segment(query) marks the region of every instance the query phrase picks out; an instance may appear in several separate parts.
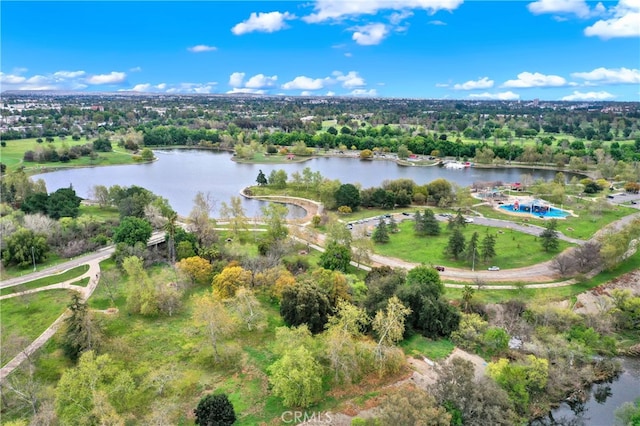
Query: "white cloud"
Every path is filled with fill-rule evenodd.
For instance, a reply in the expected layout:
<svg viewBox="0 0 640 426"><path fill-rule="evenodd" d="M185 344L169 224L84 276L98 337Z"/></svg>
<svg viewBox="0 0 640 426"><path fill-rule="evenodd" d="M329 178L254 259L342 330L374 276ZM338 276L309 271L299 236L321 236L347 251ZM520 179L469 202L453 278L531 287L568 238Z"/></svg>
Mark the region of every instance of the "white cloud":
<svg viewBox="0 0 640 426"><path fill-rule="evenodd" d="M348 17L354 17L360 15L374 15L381 10L387 10L404 11L408 9L421 9L433 13L439 10L455 10L464 0L396 0L392 1L386 0L317 0L314 7L314 13L302 19L309 23L316 23L328 20L338 20Z"/></svg>
<svg viewBox="0 0 640 426"><path fill-rule="evenodd" d="M129 70L131 72L141 72L142 70L142 68L138 66L136 67L134 67Z"/></svg>
<svg viewBox="0 0 640 426"><path fill-rule="evenodd" d="M316 95L313 92L309 91L302 91L300 94L300 96L311 96Z"/></svg>
<svg viewBox="0 0 640 426"><path fill-rule="evenodd" d="M432 20L427 23L431 25L442 26L444 26L448 25L444 22L440 20Z"/></svg>
<svg viewBox="0 0 640 426"><path fill-rule="evenodd" d="M282 85L282 88L286 90L316 90L324 88L326 83L330 81L327 79L323 79L319 78L315 79L305 76L297 76L291 81L287 82Z"/></svg>
<svg viewBox="0 0 640 426"><path fill-rule="evenodd" d="M596 36L604 39L608 39L622 37L640 37L640 0L620 0L616 6L612 7L609 12L613 15L608 19L600 20L585 29L583 33L587 36Z"/></svg>
<svg viewBox="0 0 640 426"><path fill-rule="evenodd" d="M508 80L501 86L507 88L520 88L543 87L556 87L565 86L568 82L562 77L554 75L546 75L538 73L523 72L517 75L518 80Z"/></svg>
<svg viewBox="0 0 640 426"><path fill-rule="evenodd" d="M9 74L5 74L1 72L0 73L0 84L4 85L11 84L19 84L23 83L27 80L26 77L17 75Z"/></svg>
<svg viewBox="0 0 640 426"><path fill-rule="evenodd" d="M266 76L262 74L258 74L248 79L244 86L248 88L258 89L268 87L274 86L278 78L277 75L270 76Z"/></svg>
<svg viewBox="0 0 640 426"><path fill-rule="evenodd" d="M232 87L239 87L243 85L243 80L245 76L245 72L235 72L230 75L230 76L228 84Z"/></svg>
<svg viewBox="0 0 640 426"><path fill-rule="evenodd" d="M357 26L350 29L355 30L351 38L358 44L363 45L376 45L380 43L385 37L389 33L389 29L385 24L379 23L375 23L362 26Z"/></svg>
<svg viewBox="0 0 640 426"><path fill-rule="evenodd" d="M123 89L120 91L124 91L143 92L149 92L152 87L152 85L148 83L143 83L145 84L138 84L136 85L132 88L127 90Z"/></svg>
<svg viewBox="0 0 640 426"><path fill-rule="evenodd" d="M450 84L446 83L437 83L436 82L435 87L441 88L445 88L450 86Z"/></svg>
<svg viewBox="0 0 640 426"><path fill-rule="evenodd" d="M247 94L265 94L266 92L267 91L261 89L243 88L239 88L235 87L231 90L226 92L228 94L240 94L238 93Z"/></svg>
<svg viewBox="0 0 640 426"><path fill-rule="evenodd" d="M351 90L350 95L357 96L377 96L377 92L376 89L368 89L370 90L362 89L356 89L352 91Z"/></svg>
<svg viewBox="0 0 640 426"><path fill-rule="evenodd" d="M403 11L392 13L389 18L390 23L394 25L398 25L399 24L404 20L414 15L413 12L407 10L403 10Z"/></svg>
<svg viewBox="0 0 640 426"><path fill-rule="evenodd" d="M590 11L589 7L584 0L539 0L528 4L528 8L530 12L537 15L540 14L550 13L555 14L560 13L569 14L573 14L581 18L585 18L590 15Z"/></svg>
<svg viewBox="0 0 640 426"><path fill-rule="evenodd" d="M326 94L326 96L335 96L335 92L331 91L328 91Z"/></svg>
<svg viewBox="0 0 640 426"><path fill-rule="evenodd" d="M197 45L190 47L188 47L187 50L193 53L197 53L215 51L217 50L217 47L213 46L206 45L200 44L201 45Z"/></svg>
<svg viewBox="0 0 640 426"><path fill-rule="evenodd" d="M571 77L586 80L589 82L598 82L604 84L640 84L640 69L634 69L623 68L615 69L609 69L601 67L588 72L579 72L571 74Z"/></svg>
<svg viewBox="0 0 640 426"><path fill-rule="evenodd" d="M167 86L167 84L165 83L161 83L155 86L155 87L160 90L165 90Z"/></svg>
<svg viewBox="0 0 640 426"><path fill-rule="evenodd" d="M352 88L361 87L366 85L365 81L358 73L354 71L350 71L345 75L338 71L334 71L333 75L338 82L342 82L342 87L349 89Z"/></svg>
<svg viewBox="0 0 640 426"><path fill-rule="evenodd" d="M85 75L86 74L84 71L80 70L78 71L59 71L54 73L53 76L56 77L67 79L71 79L81 77Z"/></svg>
<svg viewBox="0 0 640 426"><path fill-rule="evenodd" d="M572 95L566 96L560 99L564 101L599 100L606 100L615 98L615 96L605 91L595 92L591 92L583 93L578 91L574 91Z"/></svg>
<svg viewBox="0 0 640 426"><path fill-rule="evenodd" d="M343 54L345 55L343 56L348 57L352 57L352 53L348 52L347 52Z"/></svg>
<svg viewBox="0 0 640 426"><path fill-rule="evenodd" d="M296 17L288 12L283 13L275 11L274 12L264 13L261 12L256 14L255 12L251 13L249 19L235 25L231 30L235 35L240 35L256 31L269 33L281 30L287 27L285 21L295 19Z"/></svg>
<svg viewBox="0 0 640 426"><path fill-rule="evenodd" d="M86 79L87 83L95 85L110 84L115 84L124 82L126 78L126 74L123 72L117 72L113 71L112 73L106 74L95 75L91 76Z"/></svg>
<svg viewBox="0 0 640 426"><path fill-rule="evenodd" d="M456 84L452 87L456 90L466 90L485 89L493 87L494 81L489 79L488 77L483 77L478 80L474 81L473 80L460 84Z"/></svg>
<svg viewBox="0 0 640 426"><path fill-rule="evenodd" d="M521 97L519 95L511 91L496 93L489 93L487 92L479 94L470 94L469 97L475 99L498 100L517 100Z"/></svg>

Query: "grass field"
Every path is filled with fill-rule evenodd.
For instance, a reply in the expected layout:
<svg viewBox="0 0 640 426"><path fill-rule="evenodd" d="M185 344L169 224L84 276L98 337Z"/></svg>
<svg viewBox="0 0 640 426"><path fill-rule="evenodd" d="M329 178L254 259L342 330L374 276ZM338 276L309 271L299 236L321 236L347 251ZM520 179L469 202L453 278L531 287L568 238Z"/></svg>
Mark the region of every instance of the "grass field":
<svg viewBox="0 0 640 426"><path fill-rule="evenodd" d="M10 171L20 166L25 166L25 171L29 174L35 174L64 168L75 167L94 166L124 164L134 164L135 162L132 155L123 149L115 147L112 152L102 152L98 153L98 158L94 160L88 157L81 157L66 163L56 162L46 162L42 163L32 162L23 162L24 153L29 150L33 150L39 146L52 146L57 149L62 147L64 143L69 147L77 145L83 145L91 142L84 139L75 141L68 137L65 140L55 137L53 142L46 142L38 143L35 138L6 141L6 146L0 149L0 157Z"/></svg>
<svg viewBox="0 0 640 426"><path fill-rule="evenodd" d="M3 364L17 354L19 349L8 343L12 338L19 337L31 342L49 327L65 310L71 299L72 290L50 290L3 300L0 301L0 310L2 314L2 360Z"/></svg>
<svg viewBox="0 0 640 426"><path fill-rule="evenodd" d="M455 348L455 346L449 339L433 340L429 339L419 334L414 334L414 335L404 340L400 344L400 346L408 356L419 357L423 356L435 361L447 358Z"/></svg>
<svg viewBox="0 0 640 426"><path fill-rule="evenodd" d="M29 265L24 267L19 267L15 265L10 265L2 268L2 280L22 276L33 272L33 266ZM58 255L52 252L49 252L46 259L41 262L36 264L37 269L40 270L49 267L54 266L60 263L66 262L68 259L59 257Z"/></svg>
<svg viewBox="0 0 640 426"><path fill-rule="evenodd" d="M0 296L46 286L63 282L80 276L87 272L89 268L89 265L82 265L77 267L56 275L52 275L28 282L17 286L0 289Z"/></svg>
<svg viewBox="0 0 640 426"><path fill-rule="evenodd" d="M117 220L121 217L118 209L114 207L101 207L94 205L89 205L81 204L79 208L79 216L84 216L96 219L102 221L113 219Z"/></svg>
<svg viewBox="0 0 640 426"><path fill-rule="evenodd" d="M471 269L471 262L464 260L455 260L443 254L451 232L441 223L442 232L439 236L415 237L413 229L414 221L407 221L399 224L400 232L390 235L390 242L386 244L376 244L375 252L385 256L395 257L410 262L465 268ZM463 234L468 242L474 232L478 232L480 243L487 233L493 234L496 238L495 250L498 256L486 263L476 258L476 268L497 265L504 269L523 267L547 261L557 254L544 252L538 237L518 232L511 229L501 230L497 228L470 224L463 228ZM568 243L560 241L559 252L569 247Z"/></svg>

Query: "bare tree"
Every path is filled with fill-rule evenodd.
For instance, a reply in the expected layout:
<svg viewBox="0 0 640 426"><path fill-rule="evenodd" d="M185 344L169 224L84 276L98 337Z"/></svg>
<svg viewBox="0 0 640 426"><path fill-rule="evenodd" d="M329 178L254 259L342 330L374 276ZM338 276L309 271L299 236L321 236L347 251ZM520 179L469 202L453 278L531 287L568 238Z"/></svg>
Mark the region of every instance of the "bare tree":
<svg viewBox="0 0 640 426"><path fill-rule="evenodd" d="M600 253L601 245L599 242L591 240L578 247L574 251L574 257L576 261L578 271L583 273L602 266L602 259Z"/></svg>
<svg viewBox="0 0 640 426"><path fill-rule="evenodd" d="M560 274L560 276L565 277L571 275L576 269L577 263L573 253L566 253L562 253L554 258L551 263L551 268Z"/></svg>

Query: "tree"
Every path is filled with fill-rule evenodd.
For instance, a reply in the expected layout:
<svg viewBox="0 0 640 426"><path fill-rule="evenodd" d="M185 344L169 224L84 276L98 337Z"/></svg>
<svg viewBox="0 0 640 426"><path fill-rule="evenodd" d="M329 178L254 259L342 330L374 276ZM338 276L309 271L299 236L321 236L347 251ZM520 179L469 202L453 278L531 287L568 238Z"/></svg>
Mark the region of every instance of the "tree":
<svg viewBox="0 0 640 426"><path fill-rule="evenodd" d="M428 193L430 196L429 198L433 200L435 205L441 205L441 200L451 200L453 195L451 183L444 179L439 178L427 184Z"/></svg>
<svg viewBox="0 0 640 426"><path fill-rule="evenodd" d="M425 223L424 222L423 217L419 210L415 212L414 219L414 231L416 236L422 236L426 235Z"/></svg>
<svg viewBox="0 0 640 426"><path fill-rule="evenodd" d="M544 231L540 235L541 239L542 239L541 243L543 247L546 252L552 251L556 251L559 246L559 239L557 229L557 219L552 219L547 222Z"/></svg>
<svg viewBox="0 0 640 426"><path fill-rule="evenodd" d="M72 314L64 320L66 324L63 339L62 346L66 356L76 363L83 352L92 350L96 351L100 345L102 332L98 324L95 320L86 302L83 301L79 293L74 292L70 303L68 307Z"/></svg>
<svg viewBox="0 0 640 426"><path fill-rule="evenodd" d="M457 260L461 254L465 252L465 239L460 229L456 227L453 231L449 239L448 245L445 249L445 254L451 256Z"/></svg>
<svg viewBox="0 0 640 426"><path fill-rule="evenodd" d="M481 245L481 255L482 259L486 262L492 259L496 256L495 247L496 240L494 235L487 233L483 239Z"/></svg>
<svg viewBox="0 0 640 426"><path fill-rule="evenodd" d="M386 309L378 311L372 323L372 326L378 338L377 349L376 353L378 357L382 357L383 348L393 346L402 339L405 328L405 318L411 313L411 309L405 307L398 297L394 296L389 299Z"/></svg>
<svg viewBox="0 0 640 426"><path fill-rule="evenodd" d="M422 218L424 233L431 236L436 236L440 234L441 230L440 226L435 216L435 215L431 209L425 209L424 214Z"/></svg>
<svg viewBox="0 0 640 426"><path fill-rule="evenodd" d="M380 218L372 237L374 242L380 244L389 243L390 239L385 220L382 218Z"/></svg>
<svg viewBox="0 0 640 426"><path fill-rule="evenodd" d="M224 304L215 298L212 293L207 293L200 296L196 296L194 300L194 308L192 316L194 322L197 327L202 327L208 336L214 352L214 358L217 363L220 359L219 345L220 341L231 336L236 330L236 323Z"/></svg>
<svg viewBox="0 0 640 426"><path fill-rule="evenodd" d="M206 193L199 191L194 198L194 206L190 213L188 218L190 229L196 236L201 247L208 248L217 241L217 235L210 217L210 213L214 210L214 203L213 196L208 192Z"/></svg>
<svg viewBox="0 0 640 426"><path fill-rule="evenodd" d="M364 232L359 232L361 233L357 233L351 244L351 246L353 253L353 258L357 263L357 267L359 268L361 263L366 263L370 262L372 254L374 250L374 245L370 238L368 238Z"/></svg>
<svg viewBox="0 0 640 426"><path fill-rule="evenodd" d="M251 331L255 328L259 327L261 321L264 317L264 313L260 304L260 303L252 291L244 287L240 287L236 292L235 296L230 302L231 307L235 311L238 321L242 321L246 325L248 330Z"/></svg>
<svg viewBox="0 0 640 426"><path fill-rule="evenodd" d="M94 185L91 190L93 199L97 202L101 209L102 208L106 207L111 204L111 200L109 195L109 191L107 187L103 185Z"/></svg>
<svg viewBox="0 0 640 426"><path fill-rule="evenodd" d="M475 268L475 264L477 258L479 260L480 256L478 250L478 243L479 237L478 232L474 232L467 246L465 254L467 261L471 262L473 271Z"/></svg>
<svg viewBox="0 0 640 426"><path fill-rule="evenodd" d="M239 266L227 266L217 275L213 278L213 289L215 296L221 299L226 299L234 297L239 287L249 287L251 283L251 273Z"/></svg>
<svg viewBox="0 0 640 426"><path fill-rule="evenodd" d="M282 298L280 306L280 313L285 323L289 326L297 326L305 324L312 333L318 333L324 330L325 325L332 310L332 308L326 293L315 286L310 284L304 283L296 286L285 288L282 292Z"/></svg>
<svg viewBox="0 0 640 426"><path fill-rule="evenodd" d="M233 406L226 394L210 394L203 397L199 402L196 409L194 410L195 418L195 424L205 426L229 426L235 423L236 419L236 414Z"/></svg>
<svg viewBox="0 0 640 426"><path fill-rule="evenodd" d="M410 152L407 147L407 146L403 144L398 147L397 152L398 158L404 160L408 158L410 154Z"/></svg>
<svg viewBox="0 0 640 426"><path fill-rule="evenodd" d="M378 419L382 425L402 425L441 426L450 426L451 416L446 412L444 408L438 406L433 396L418 388L408 387L398 390L386 397L380 408L380 414Z"/></svg>
<svg viewBox="0 0 640 426"><path fill-rule="evenodd" d="M559 273L561 277L565 277L570 275L577 267L577 261L573 253L562 253L552 259L550 267Z"/></svg>
<svg viewBox="0 0 640 426"><path fill-rule="evenodd" d="M262 214L267 226L266 236L267 240L271 242L284 240L288 235L288 229L286 225L286 218L288 211L287 207L283 205L275 203L269 203L268 205L261 208Z"/></svg>
<svg viewBox="0 0 640 426"><path fill-rule="evenodd" d="M163 225L163 229L166 233L166 237L169 254L169 259L172 264L175 263L176 257L176 252L175 239L177 231L178 226L177 222L178 216L176 212L172 211L166 219L166 223Z"/></svg>
<svg viewBox="0 0 640 426"><path fill-rule="evenodd" d="M265 186L267 183L267 178L262 171L263 170L258 170L258 177L256 178L256 182L257 182L259 186Z"/></svg>
<svg viewBox="0 0 640 426"><path fill-rule="evenodd" d="M351 251L349 246L340 244L336 241L332 241L325 247L325 251L320 255L319 266L326 269L346 272L351 261Z"/></svg>
<svg viewBox="0 0 640 426"><path fill-rule="evenodd" d="M130 216L122 219L119 226L114 229L113 240L116 243L124 243L129 246L133 246L139 242L146 245L153 232L151 225L147 220Z"/></svg>
<svg viewBox="0 0 640 426"><path fill-rule="evenodd" d="M338 206L349 206L353 211L357 211L359 209L361 201L360 192L357 187L352 184L342 184L338 189L335 194L335 201Z"/></svg>
<svg viewBox="0 0 640 426"><path fill-rule="evenodd" d="M134 313L138 313L144 315L155 315L158 311L158 293L153 283L149 278L143 264L142 259L136 256L131 256L124 259L122 265L128 276L127 295L127 306L130 311Z"/></svg>
<svg viewBox="0 0 640 426"><path fill-rule="evenodd" d="M49 250L49 246L45 236L41 234L36 234L32 231L24 228L21 228L3 240L6 248L2 251L2 258L5 264L15 264L22 268L28 266L33 263L37 264L45 259Z"/></svg>
<svg viewBox="0 0 640 426"><path fill-rule="evenodd" d="M191 279L192 283L197 283L202 284L211 282L213 271L213 265L207 260L198 256L192 256L181 260L175 265Z"/></svg>
<svg viewBox="0 0 640 426"><path fill-rule="evenodd" d="M430 390L440 405L445 407L452 416L452 424L461 424L473 426L497 425L508 426L520 423L509 398L505 391L498 387L492 380L485 378L475 380L475 368L473 363L462 358L455 357L448 362L437 367L437 380Z"/></svg>
<svg viewBox="0 0 640 426"><path fill-rule="evenodd" d="M281 397L285 406L292 406L305 408L318 400L322 395L322 367L314 358L310 351L305 347L296 345L288 351L268 368L270 375L269 380L272 385L273 393L276 396Z"/></svg>
<svg viewBox="0 0 640 426"><path fill-rule="evenodd" d="M104 137L101 137L93 141L93 150L97 152L108 152L112 151L112 147L111 143L108 139Z"/></svg>
<svg viewBox="0 0 640 426"><path fill-rule="evenodd" d="M231 197L231 204L230 206L223 202L221 203L220 212L220 217L226 220L235 238L240 238L241 231L248 232L248 219L245 213L245 211L242 205L242 200L240 196Z"/></svg>
<svg viewBox="0 0 640 426"><path fill-rule="evenodd" d="M155 159L155 157L152 150L148 148L144 148L140 153L140 156L143 161L145 161L149 162Z"/></svg>
<svg viewBox="0 0 640 426"><path fill-rule="evenodd" d="M88 351L82 354L76 367L65 370L58 382L55 392L55 401L56 411L60 424L86 426L101 424L106 425L113 425L124 424L124 420L117 413L129 409L129 405L136 390L134 381L128 371L116 367L108 354L98 356L92 351Z"/></svg>

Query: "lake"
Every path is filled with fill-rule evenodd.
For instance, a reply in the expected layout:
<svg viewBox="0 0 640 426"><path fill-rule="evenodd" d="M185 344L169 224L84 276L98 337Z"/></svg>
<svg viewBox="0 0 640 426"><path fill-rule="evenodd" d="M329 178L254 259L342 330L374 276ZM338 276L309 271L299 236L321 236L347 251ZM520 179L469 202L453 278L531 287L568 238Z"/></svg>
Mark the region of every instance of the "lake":
<svg viewBox="0 0 640 426"><path fill-rule="evenodd" d="M278 164L243 164L232 161L232 153L200 150L177 149L173 150L154 150L159 161L136 165L109 166L86 168L74 168L32 176L34 180L43 179L49 192L72 185L80 197L89 198L91 188L96 185L141 186L169 200L171 206L181 215L186 216L191 211L196 193L210 191L218 205L223 201L229 203L231 196L237 196L244 187L254 185L260 169L268 176L272 170L284 169L289 176L296 171L300 172L307 167L320 172L324 178L338 179L343 183L361 184L363 188L378 186L385 180L407 178L420 185L442 178L463 186L468 186L477 181L491 181L514 182L520 181L523 174L530 174L535 179L552 179L557 172L551 170L466 168L458 170L438 167L400 167L393 161L378 160L374 161L362 161L356 158L332 157L313 158L305 162ZM246 216L253 217L259 215L260 209L265 203L257 200L244 200ZM290 214L294 217L304 217L304 210L295 207Z"/></svg>
<svg viewBox="0 0 640 426"><path fill-rule="evenodd" d="M562 403L558 408L554 409L549 417L532 422L530 426L607 426L615 424L615 410L626 402L631 402L640 397L640 358L621 358L623 371L618 377L609 382L592 385L586 402L575 404Z"/></svg>

